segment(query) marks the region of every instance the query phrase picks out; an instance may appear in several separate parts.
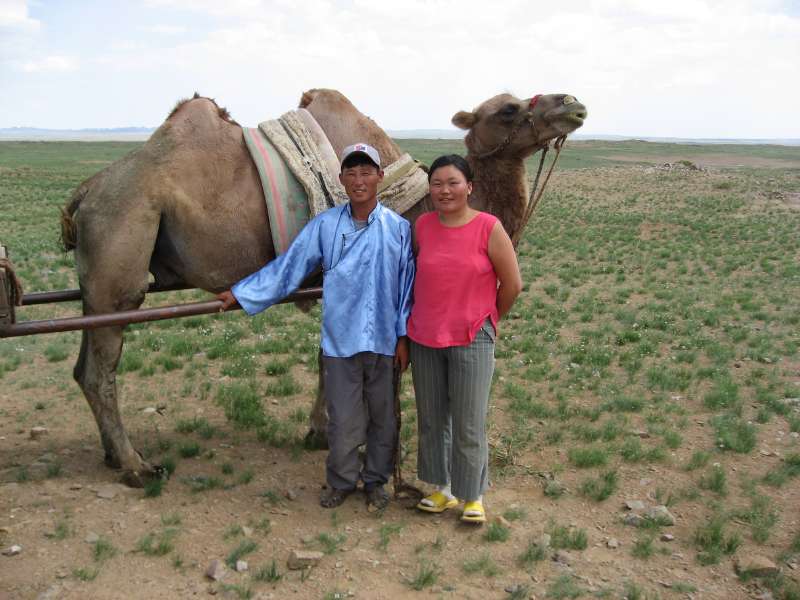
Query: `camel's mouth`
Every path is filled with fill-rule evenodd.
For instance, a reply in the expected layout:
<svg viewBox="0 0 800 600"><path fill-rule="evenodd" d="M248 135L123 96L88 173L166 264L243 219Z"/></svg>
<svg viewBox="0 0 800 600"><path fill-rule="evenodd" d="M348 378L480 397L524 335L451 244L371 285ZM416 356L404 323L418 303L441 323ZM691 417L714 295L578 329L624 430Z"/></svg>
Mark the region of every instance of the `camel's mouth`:
<svg viewBox="0 0 800 600"><path fill-rule="evenodd" d="M588 111L586 110L585 106L573 99L572 101L556 108L551 111L545 117L549 122L556 126L560 126L569 129L570 132L581 127L588 115Z"/></svg>
<svg viewBox="0 0 800 600"><path fill-rule="evenodd" d="M569 114L563 116L562 119L573 124L577 127L581 127L585 120L588 115L587 111L584 108L583 110Z"/></svg>

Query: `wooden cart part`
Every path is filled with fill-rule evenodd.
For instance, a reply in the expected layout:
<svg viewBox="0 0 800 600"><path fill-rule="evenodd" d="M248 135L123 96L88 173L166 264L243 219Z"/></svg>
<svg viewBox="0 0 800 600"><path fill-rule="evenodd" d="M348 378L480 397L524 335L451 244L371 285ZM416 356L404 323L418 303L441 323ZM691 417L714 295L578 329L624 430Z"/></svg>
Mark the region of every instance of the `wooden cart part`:
<svg viewBox="0 0 800 600"><path fill-rule="evenodd" d="M15 323L15 309L12 296L12 287L11 274L7 272L5 268L0 265L0 327ZM0 259L8 259L7 249L0 244Z"/></svg>

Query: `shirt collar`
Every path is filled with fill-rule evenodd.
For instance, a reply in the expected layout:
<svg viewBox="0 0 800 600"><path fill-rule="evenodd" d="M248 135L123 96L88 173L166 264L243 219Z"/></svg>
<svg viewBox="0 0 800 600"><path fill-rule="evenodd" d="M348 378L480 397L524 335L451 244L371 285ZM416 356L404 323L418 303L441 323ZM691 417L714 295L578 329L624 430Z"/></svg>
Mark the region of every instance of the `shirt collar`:
<svg viewBox="0 0 800 600"><path fill-rule="evenodd" d="M383 209L382 205L379 200L375 207L368 216L367 221L368 224L373 222L377 217ZM345 209L350 217L353 218L352 209L349 201L344 205Z"/></svg>

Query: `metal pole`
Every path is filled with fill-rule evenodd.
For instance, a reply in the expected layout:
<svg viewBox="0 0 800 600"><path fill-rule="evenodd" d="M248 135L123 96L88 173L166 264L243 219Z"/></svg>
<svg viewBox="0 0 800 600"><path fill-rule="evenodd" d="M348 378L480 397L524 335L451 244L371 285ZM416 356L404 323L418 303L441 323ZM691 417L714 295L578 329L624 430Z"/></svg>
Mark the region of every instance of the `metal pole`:
<svg viewBox="0 0 800 600"><path fill-rule="evenodd" d="M209 301L144 309L133 310L94 315L23 322L9 325L0 325L0 338L70 331L123 325L182 317L216 313L220 311L221 303L218 299ZM299 290L283 299L278 303L288 303L300 300L318 299L322 297L322 288L317 287ZM228 310L240 309L238 305Z"/></svg>
<svg viewBox="0 0 800 600"><path fill-rule="evenodd" d="M36 292L22 295L22 305L24 306L81 300L81 291L78 289L69 289L44 292ZM153 283L151 283L148 288L147 293L161 292L192 289L194 287L183 284L178 284L160 287Z"/></svg>

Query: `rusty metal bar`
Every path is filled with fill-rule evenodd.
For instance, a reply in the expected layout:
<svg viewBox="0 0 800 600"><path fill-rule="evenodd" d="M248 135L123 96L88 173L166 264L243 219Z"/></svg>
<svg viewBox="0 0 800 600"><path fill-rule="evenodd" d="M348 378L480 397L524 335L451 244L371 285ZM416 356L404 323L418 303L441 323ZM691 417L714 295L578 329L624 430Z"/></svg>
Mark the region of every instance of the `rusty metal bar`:
<svg viewBox="0 0 800 600"><path fill-rule="evenodd" d="M174 318L216 313L220 311L221 302L216 300L192 303L85 316L31 321L7 325L0 325L0 338L25 336L29 335L51 333L125 325L135 323L170 319ZM284 299L279 303L286 303L302 300L318 299L322 297L322 288L317 287L298 290ZM240 309L238 305L228 310Z"/></svg>
<svg viewBox="0 0 800 600"><path fill-rule="evenodd" d="M70 289L68 290L60 290L45 292L36 292L22 295L22 305L24 306L81 300L81 291L78 289ZM151 293L182 290L193 289L193 287L183 284L179 284L159 287L155 283L151 283L146 293Z"/></svg>

